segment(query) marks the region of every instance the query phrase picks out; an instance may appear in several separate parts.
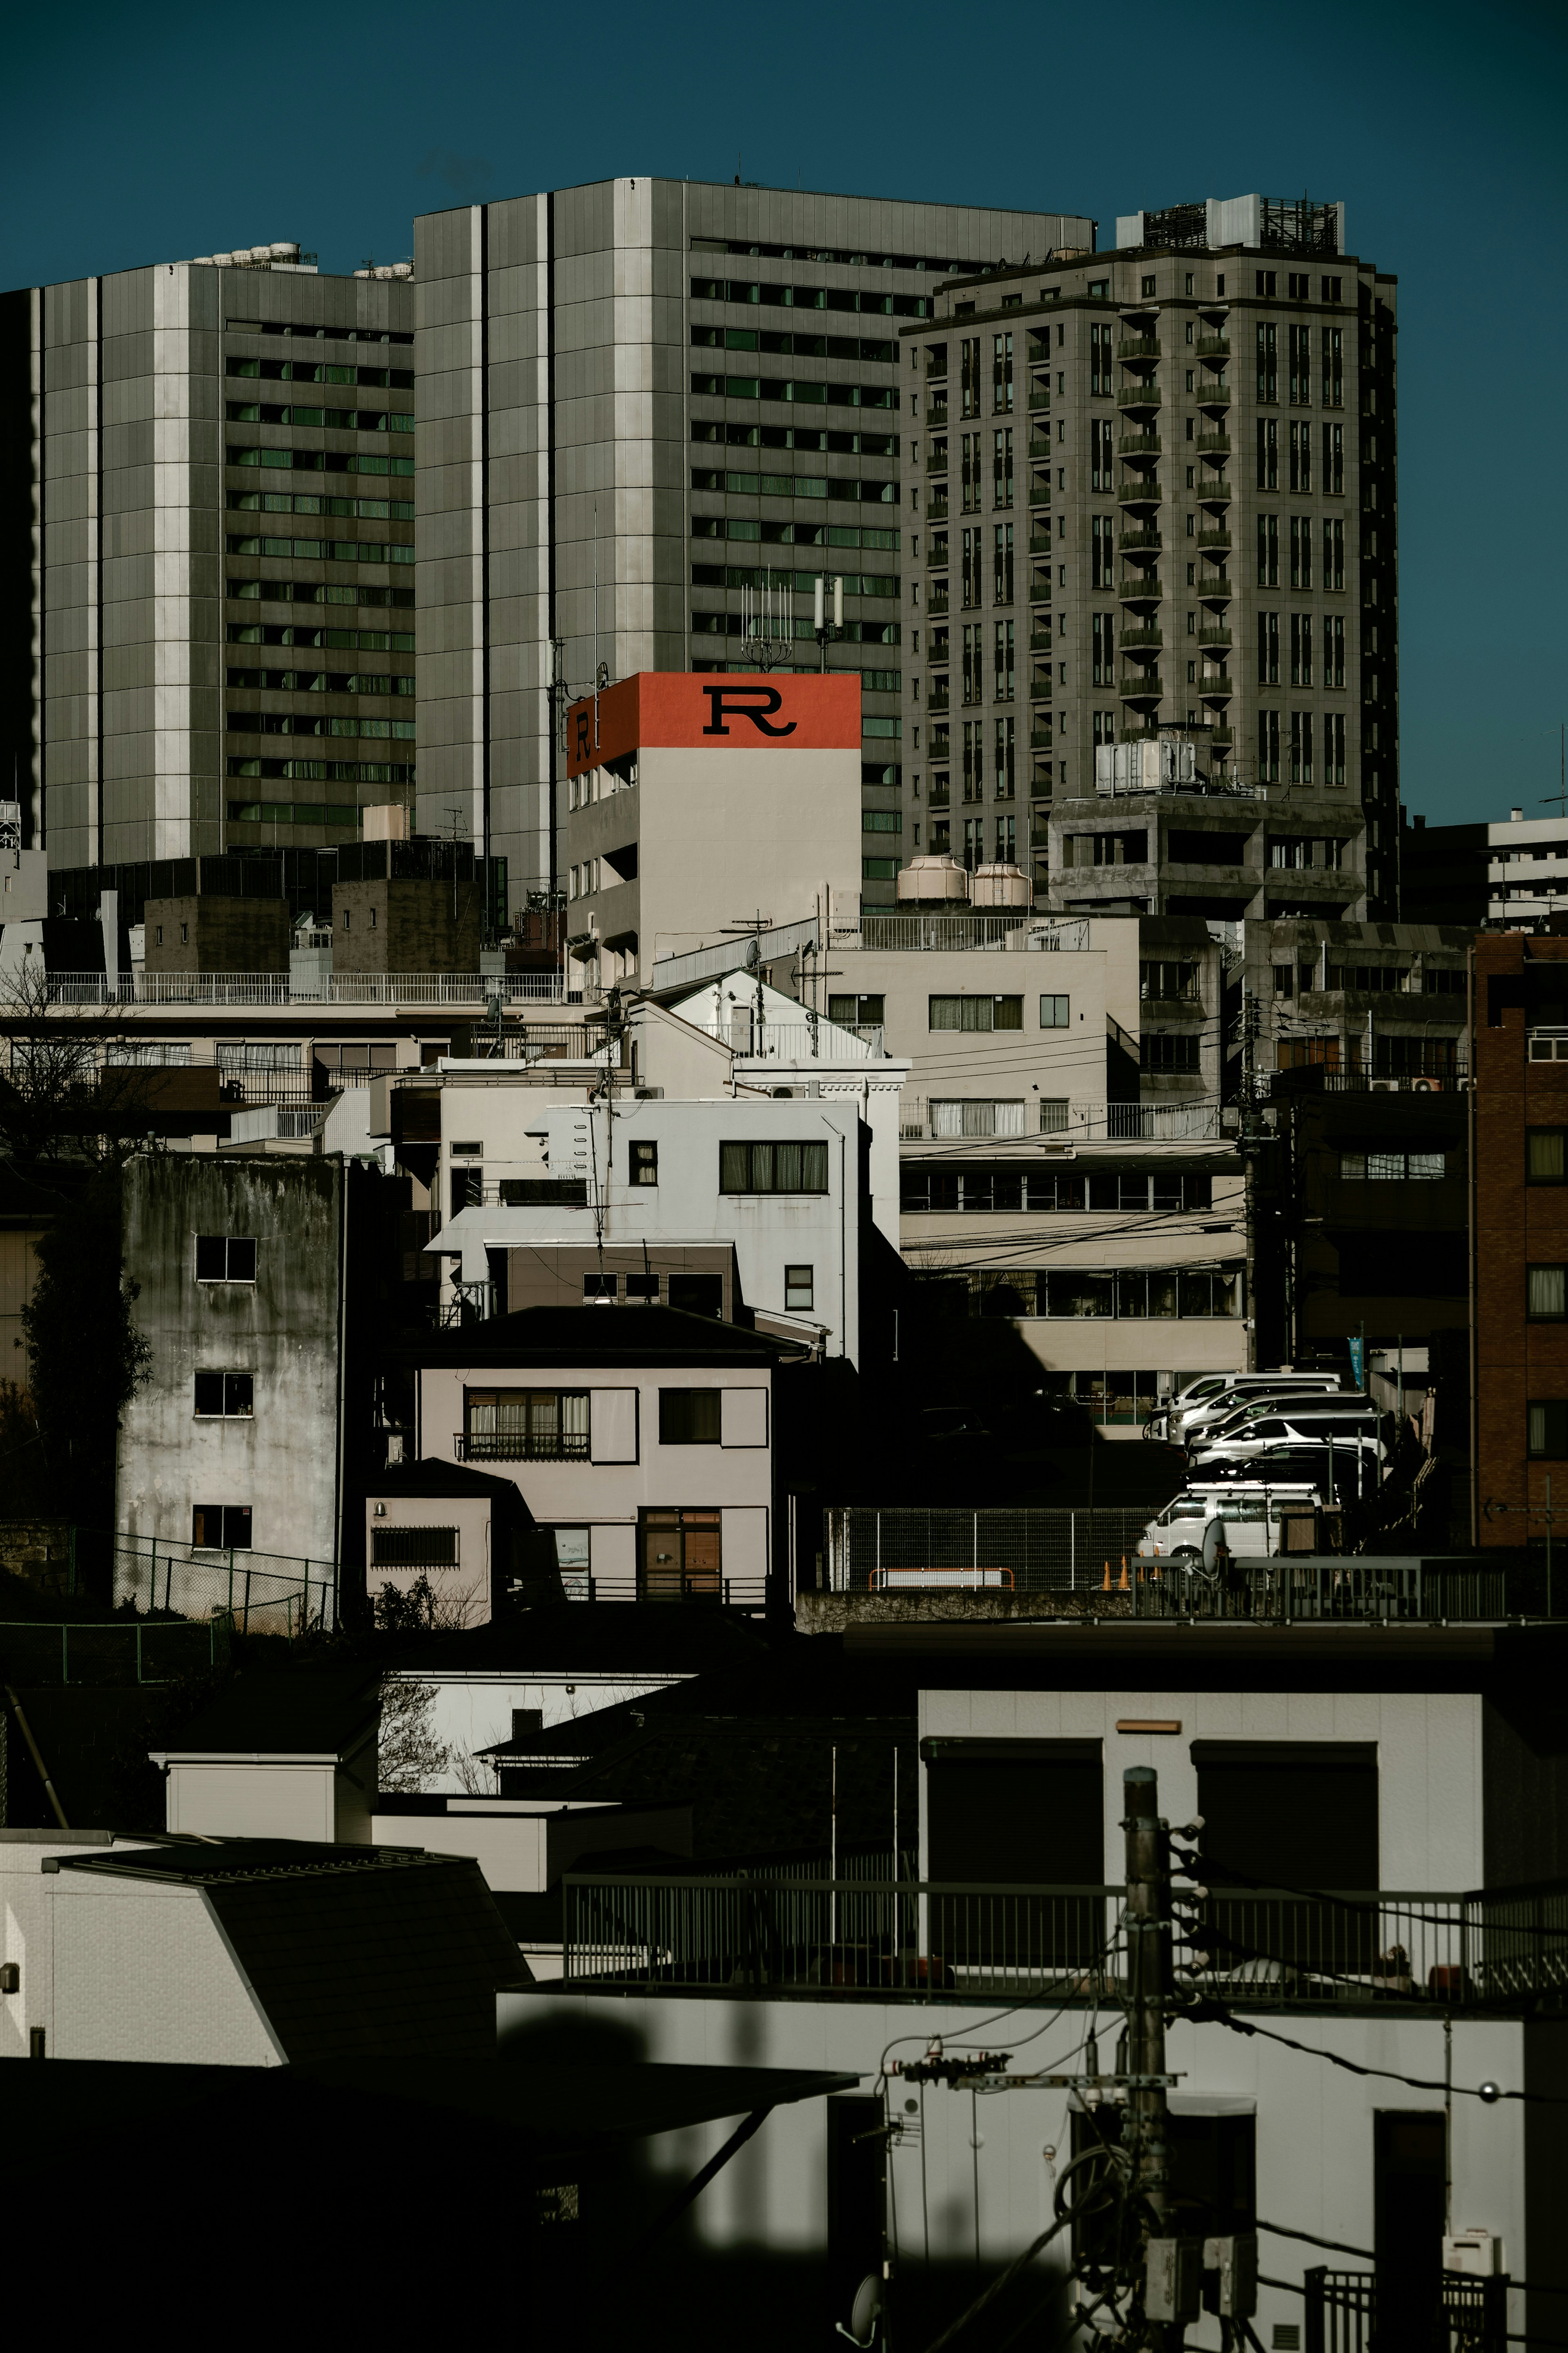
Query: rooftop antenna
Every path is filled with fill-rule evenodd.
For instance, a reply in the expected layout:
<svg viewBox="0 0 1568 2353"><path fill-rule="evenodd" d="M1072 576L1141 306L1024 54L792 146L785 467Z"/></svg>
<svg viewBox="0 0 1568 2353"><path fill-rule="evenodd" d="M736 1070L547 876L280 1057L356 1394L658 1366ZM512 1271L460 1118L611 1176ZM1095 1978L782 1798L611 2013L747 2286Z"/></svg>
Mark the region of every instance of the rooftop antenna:
<svg viewBox="0 0 1568 2353"><path fill-rule="evenodd" d="M759 575L759 586L742 589L742 635L750 659L759 670L765 672L785 661L794 649L793 585L786 588L783 577L765 569Z"/></svg>
<svg viewBox="0 0 1568 2353"><path fill-rule="evenodd" d="M1557 805L1563 814L1568 815L1568 723L1560 723L1560 790L1558 796L1544 796L1542 806Z"/></svg>

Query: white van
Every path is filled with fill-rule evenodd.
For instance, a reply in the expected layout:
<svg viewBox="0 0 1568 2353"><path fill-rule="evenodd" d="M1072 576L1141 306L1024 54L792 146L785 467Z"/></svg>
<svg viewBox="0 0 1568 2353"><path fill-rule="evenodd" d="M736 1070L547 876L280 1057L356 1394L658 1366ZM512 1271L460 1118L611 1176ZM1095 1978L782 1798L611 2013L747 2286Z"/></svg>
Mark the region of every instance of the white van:
<svg viewBox="0 0 1568 2353"><path fill-rule="evenodd" d="M1136 1548L1140 1560L1168 1560L1187 1570L1201 1567L1205 1529L1215 1520L1223 1523L1228 1549L1237 1557L1270 1557L1282 1550L1284 1520L1321 1505L1321 1494L1315 1485L1292 1483L1275 1486L1234 1480L1209 1488L1191 1487L1176 1496L1147 1526Z"/></svg>

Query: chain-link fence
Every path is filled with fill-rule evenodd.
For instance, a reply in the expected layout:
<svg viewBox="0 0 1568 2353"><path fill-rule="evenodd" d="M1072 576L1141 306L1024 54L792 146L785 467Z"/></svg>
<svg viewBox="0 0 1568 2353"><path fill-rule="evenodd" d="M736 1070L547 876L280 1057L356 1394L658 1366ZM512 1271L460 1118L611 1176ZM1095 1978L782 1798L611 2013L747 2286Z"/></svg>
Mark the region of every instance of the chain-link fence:
<svg viewBox="0 0 1568 2353"><path fill-rule="evenodd" d="M115 1605L134 1607L141 1613L171 1613L188 1620L205 1620L222 1613L242 1632L281 1633L290 1637L312 1629L330 1629L337 1623L337 1576L336 1564L237 1548L217 1549L166 1539L118 1534L102 1542L112 1556ZM79 1535L79 1556L89 1541Z"/></svg>
<svg viewBox="0 0 1568 2353"><path fill-rule="evenodd" d="M963 1588L1047 1592L1085 1591L1120 1583L1123 1569L1135 1576L1137 1546L1151 1515L1147 1510L1037 1508L976 1509L851 1507L827 1512L828 1584L835 1591L888 1592Z"/></svg>
<svg viewBox="0 0 1568 2353"><path fill-rule="evenodd" d="M6 1683L26 1687L61 1683L103 1685L166 1683L228 1662L230 1620L219 1611L200 1623L184 1619L121 1620L96 1623L20 1621L0 1623L0 1672Z"/></svg>

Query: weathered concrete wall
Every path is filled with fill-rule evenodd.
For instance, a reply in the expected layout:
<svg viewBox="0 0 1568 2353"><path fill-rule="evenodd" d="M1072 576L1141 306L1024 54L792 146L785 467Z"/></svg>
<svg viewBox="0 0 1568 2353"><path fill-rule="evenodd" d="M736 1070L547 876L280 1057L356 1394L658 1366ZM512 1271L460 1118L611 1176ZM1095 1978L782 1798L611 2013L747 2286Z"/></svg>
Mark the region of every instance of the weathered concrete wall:
<svg viewBox="0 0 1568 2353"><path fill-rule="evenodd" d="M123 1415L120 1443L118 1525L132 1533L191 1541L194 1505L250 1505L255 1549L325 1561L339 1550L339 1284L342 1249L343 1168L339 1159L227 1155L132 1159L125 1176L123 1225L126 1272L142 1287L132 1314L152 1349L151 1378ZM194 1376L210 1370L250 1374L254 1409L248 1417L196 1418ZM200 1235L255 1239L255 1280L197 1281L196 1240Z"/></svg>

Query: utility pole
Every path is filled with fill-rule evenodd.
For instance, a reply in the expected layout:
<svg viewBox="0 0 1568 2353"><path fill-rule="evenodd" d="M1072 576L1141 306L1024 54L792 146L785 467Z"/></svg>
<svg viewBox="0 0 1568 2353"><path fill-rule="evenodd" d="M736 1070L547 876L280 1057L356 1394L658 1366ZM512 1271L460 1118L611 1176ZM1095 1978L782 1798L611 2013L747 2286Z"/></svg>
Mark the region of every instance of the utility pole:
<svg viewBox="0 0 1568 2353"><path fill-rule="evenodd" d="M1140 2084L1128 2093L1127 2126L1132 2155L1134 2193L1145 2200L1151 2217L1151 2235L1162 2235L1167 2211L1169 2176L1166 2091L1162 2081L1165 2074L1164 2003L1170 1983L1169 1873L1164 1829L1158 1815L1157 1775L1152 1767L1130 1767L1124 1774L1129 2073Z"/></svg>

